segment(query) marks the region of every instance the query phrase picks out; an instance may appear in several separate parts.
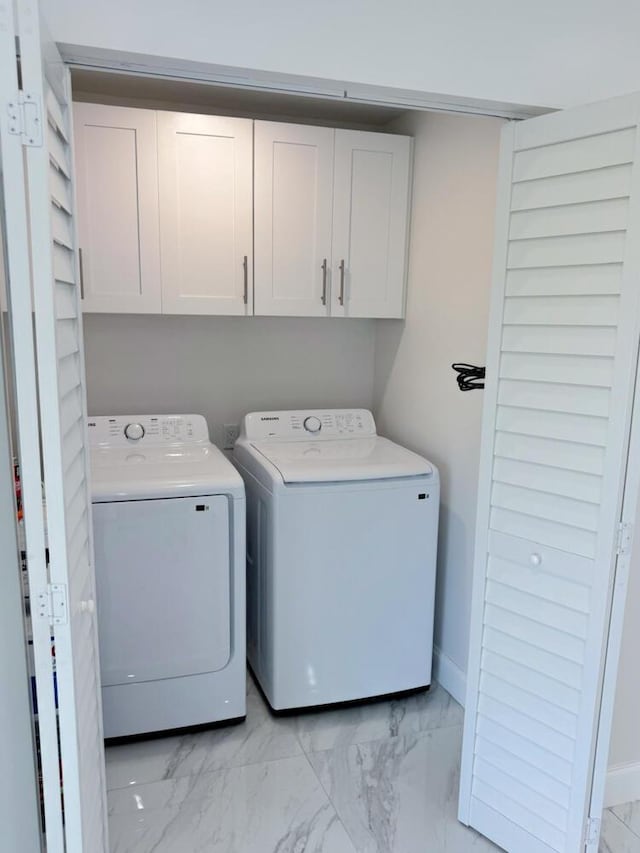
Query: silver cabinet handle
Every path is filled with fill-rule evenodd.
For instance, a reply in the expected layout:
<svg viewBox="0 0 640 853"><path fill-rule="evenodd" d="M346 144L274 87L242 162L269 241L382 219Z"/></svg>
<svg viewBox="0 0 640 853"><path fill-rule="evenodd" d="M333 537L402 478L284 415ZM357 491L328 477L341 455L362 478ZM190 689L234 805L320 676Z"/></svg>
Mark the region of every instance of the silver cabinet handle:
<svg viewBox="0 0 640 853"><path fill-rule="evenodd" d="M321 266L322 272L322 289L321 304L326 307L327 301L327 260L325 257Z"/></svg>
<svg viewBox="0 0 640 853"><path fill-rule="evenodd" d="M344 306L344 299L345 277L345 262L343 258L339 264L340 276L340 290L338 299L340 306Z"/></svg>
<svg viewBox="0 0 640 853"><path fill-rule="evenodd" d="M81 298L83 301L85 297L84 286L84 276L83 253L83 248L78 248L79 269L80 285L80 292Z"/></svg>
<svg viewBox="0 0 640 853"><path fill-rule="evenodd" d="M244 304L247 305L248 303L248 257L246 254L243 258L244 285L244 292L243 296Z"/></svg>

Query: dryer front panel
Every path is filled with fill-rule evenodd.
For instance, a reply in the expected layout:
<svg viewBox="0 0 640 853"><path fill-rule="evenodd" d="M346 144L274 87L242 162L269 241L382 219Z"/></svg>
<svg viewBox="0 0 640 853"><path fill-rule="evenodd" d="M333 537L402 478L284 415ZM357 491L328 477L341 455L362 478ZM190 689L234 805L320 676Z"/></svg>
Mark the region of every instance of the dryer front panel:
<svg viewBox="0 0 640 853"><path fill-rule="evenodd" d="M226 496L145 500L93 504L98 615L102 687L218 671L228 663L231 651L230 607L230 547L228 502Z"/></svg>

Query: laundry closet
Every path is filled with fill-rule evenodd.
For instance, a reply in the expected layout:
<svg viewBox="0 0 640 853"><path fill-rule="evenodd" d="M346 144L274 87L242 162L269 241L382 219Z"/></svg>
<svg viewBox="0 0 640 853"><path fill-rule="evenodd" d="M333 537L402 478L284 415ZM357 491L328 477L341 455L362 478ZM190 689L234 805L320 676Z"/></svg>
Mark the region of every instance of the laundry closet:
<svg viewBox="0 0 640 853"><path fill-rule="evenodd" d="M24 98L8 119L24 138L29 210L8 213L4 235L11 298L2 307L10 427L24 450L42 453L47 511L42 508L39 465L23 456L23 560L32 562L31 614L34 683L39 691L42 775L58 782L60 757L72 780L41 806L53 845L107 837L102 737L138 737L202 723L240 723L256 711L289 711L431 688L411 705L443 703L442 728L466 726L463 751L441 775L461 775L459 824L447 800L454 833L474 827L504 849L542 853L596 849L601 808L640 798L633 728L633 596L624 601L638 574L632 542L638 486L636 403L638 258L631 247L638 227L637 97L542 117L515 106L471 115L364 97L336 98L92 68L77 62L68 80L46 67L44 149ZM233 460L244 481L228 479L223 501L216 486L190 487L189 519L236 519L230 539L204 543L224 567L216 594L232 600L235 617L226 625L213 600L199 599L199 625L213 611L218 633L214 660L200 661L195 621L190 677L238 664L228 690L242 689L242 703L234 704L221 687L216 719L190 719L177 694L152 693L153 725L138 702L133 726L122 716L112 730L98 721L127 680L154 683L157 647L169 681L185 675L171 661L181 626L156 619L160 643L139 637L146 656L115 672L101 709L95 609L114 592L94 587L92 560L105 552L102 513L123 533L110 555L114 566L132 552L129 522L113 508L131 488L95 463L114 439L141 467L146 461L143 437L193 458L200 453L227 475ZM305 567L303 525L323 517L310 570L323 582L274 593L281 628L286 604L297 603L294 633L274 640L297 678L278 677L264 652L268 619L257 606L247 610L249 659L257 680L244 696L244 529L263 550L247 549L247 573L273 559L280 486L300 514L282 531L298 573ZM385 456L370 478L385 492L387 479L406 477L407 508L395 519L385 496L359 516L341 514L342 467L354 461L331 457L333 498L305 498L300 472L327 439L349 442L360 430L366 439L399 442L407 455ZM269 742L259 760L312 763L311 799L332 809L343 789L319 756L336 746L316 719L272 755ZM367 648L360 648L358 691L350 694L346 625L366 625L364 610L375 600L381 627L369 673ZM354 589L323 599L343 582L332 573L338 540L357 524L367 555ZM328 631L324 668L339 685L320 691L305 635ZM399 596L375 594L372 566L396 553ZM450 365L462 361L487 369L486 388L461 394ZM127 785L163 782L161 776L132 781L114 761L109 799L117 816ZM163 585L150 570L135 596L152 604ZM412 547L384 552L395 534L408 544L414 528L430 534ZM400 570L422 564L429 548L430 586ZM168 535L162 573L181 560ZM257 570L252 593L266 599L273 593ZM196 750L197 773L223 772ZM377 735L351 745L364 763ZM179 613L185 591L177 574L170 592ZM3 171L22 158L4 141ZM28 329L35 313L35 350L15 332ZM12 283L28 274L32 262L33 296ZM20 196L19 179L7 176L6 197ZM346 806L337 822L357 837ZM170 496L140 491L141 505ZM102 492L90 524L91 488ZM93 485L84 458L93 444ZM35 282L54 280L53 296ZM36 214L46 195L47 218ZM352 847L367 850L364 834Z"/></svg>

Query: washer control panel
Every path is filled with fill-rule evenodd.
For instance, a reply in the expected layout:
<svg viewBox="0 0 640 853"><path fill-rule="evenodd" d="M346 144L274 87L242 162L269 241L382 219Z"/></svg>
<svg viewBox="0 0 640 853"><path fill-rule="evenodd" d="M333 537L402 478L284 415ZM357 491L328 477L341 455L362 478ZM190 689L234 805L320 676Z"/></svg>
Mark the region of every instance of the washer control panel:
<svg viewBox="0 0 640 853"><path fill-rule="evenodd" d="M267 412L257 412L247 415L244 420L242 432L250 440L260 440L271 439L287 441L299 438L305 440L376 436L375 422L370 411L362 409L340 409L338 410L306 410Z"/></svg>
<svg viewBox="0 0 640 853"><path fill-rule="evenodd" d="M200 415L186 414L188 415L145 415L88 417L89 442L91 446L125 447L135 445L142 446L209 442L209 434L205 419Z"/></svg>

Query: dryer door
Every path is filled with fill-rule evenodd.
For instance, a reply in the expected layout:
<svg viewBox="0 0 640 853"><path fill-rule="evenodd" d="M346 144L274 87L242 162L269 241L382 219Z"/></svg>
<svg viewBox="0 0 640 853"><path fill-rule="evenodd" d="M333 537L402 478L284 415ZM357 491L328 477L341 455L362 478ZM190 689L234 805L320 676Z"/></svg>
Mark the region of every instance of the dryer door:
<svg viewBox="0 0 640 853"><path fill-rule="evenodd" d="M93 505L98 617L102 687L210 672L222 669L230 658L230 608L229 517L228 502L225 496L100 503Z"/></svg>

